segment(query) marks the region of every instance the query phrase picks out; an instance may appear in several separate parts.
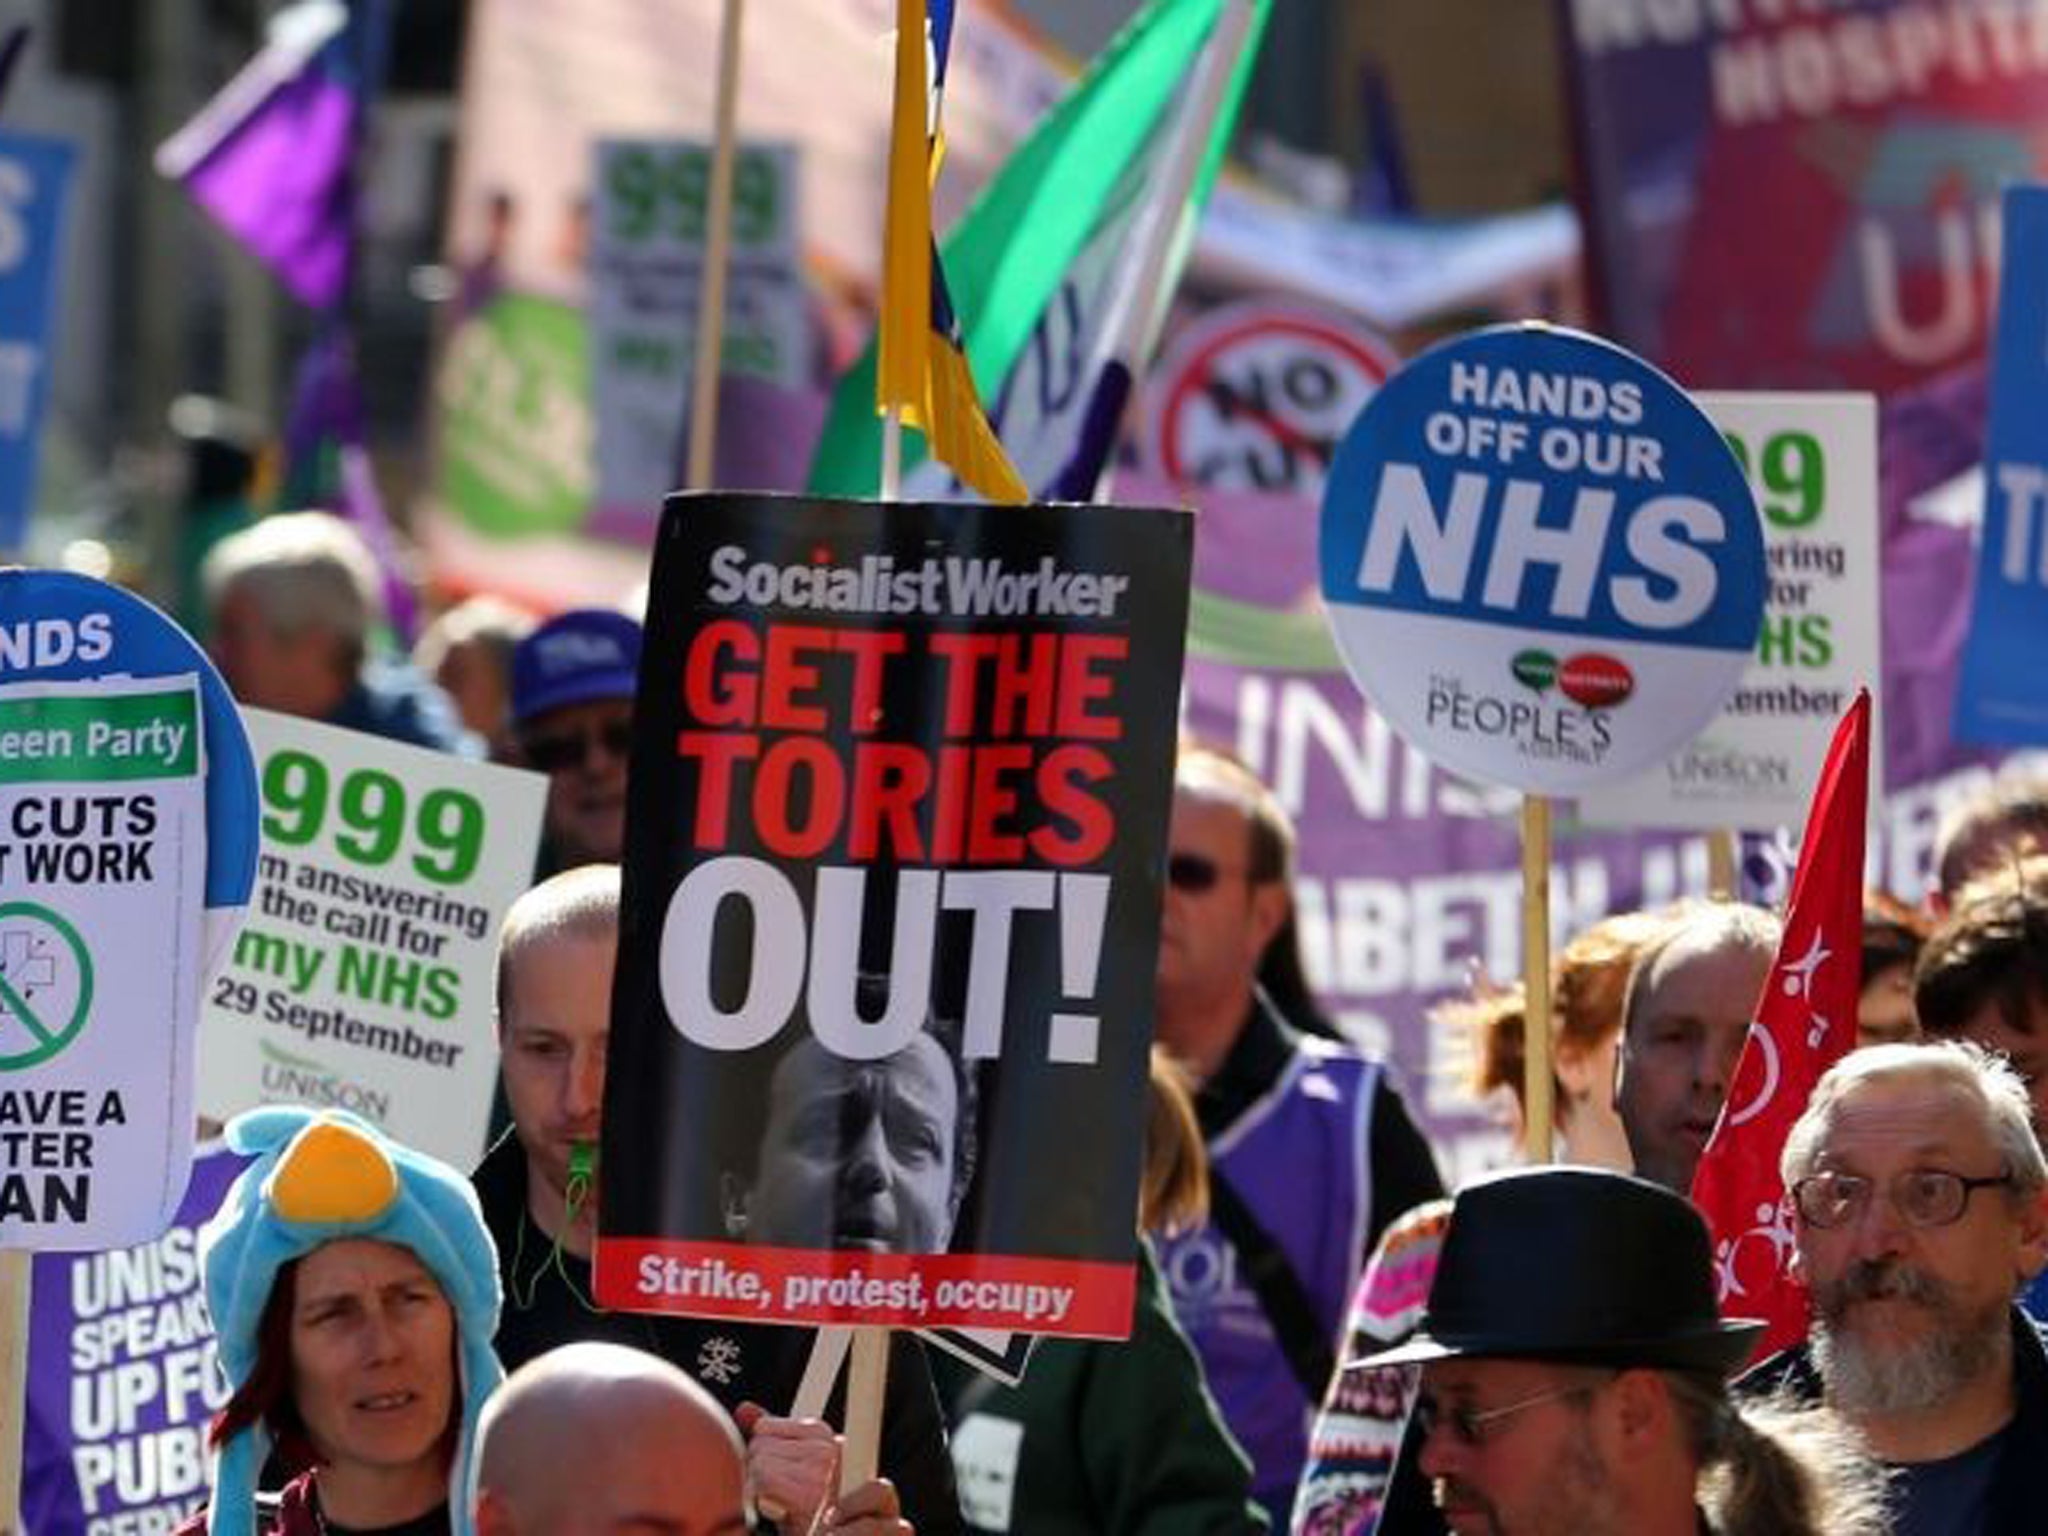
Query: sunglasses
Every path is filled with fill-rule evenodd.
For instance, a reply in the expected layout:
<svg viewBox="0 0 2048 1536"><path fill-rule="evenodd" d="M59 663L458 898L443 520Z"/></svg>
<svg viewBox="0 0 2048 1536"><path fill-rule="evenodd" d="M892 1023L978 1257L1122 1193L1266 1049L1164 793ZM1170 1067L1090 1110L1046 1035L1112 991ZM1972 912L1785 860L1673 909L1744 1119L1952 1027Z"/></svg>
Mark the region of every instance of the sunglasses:
<svg viewBox="0 0 2048 1536"><path fill-rule="evenodd" d="M1200 894L1213 888L1226 872L1217 862L1203 855L1191 853L1171 853L1167 863L1167 879L1171 888L1189 894Z"/></svg>
<svg viewBox="0 0 2048 1536"><path fill-rule="evenodd" d="M631 725L629 720L613 720L589 731L524 737L521 744L525 757L534 768L550 774L582 766L588 759L594 746L601 745L608 754L618 759L628 756L631 740Z"/></svg>

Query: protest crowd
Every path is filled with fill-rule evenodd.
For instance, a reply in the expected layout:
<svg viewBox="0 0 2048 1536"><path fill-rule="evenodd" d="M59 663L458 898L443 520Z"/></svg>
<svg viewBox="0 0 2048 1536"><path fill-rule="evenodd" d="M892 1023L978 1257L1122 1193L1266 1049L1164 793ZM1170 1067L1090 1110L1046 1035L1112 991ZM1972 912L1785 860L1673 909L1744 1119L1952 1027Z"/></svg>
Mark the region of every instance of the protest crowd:
<svg viewBox="0 0 2048 1536"><path fill-rule="evenodd" d="M151 174L180 187L305 313L289 410L182 414L184 500L149 557L43 534L31 431L0 409L0 1536L687 1536L750 1532L1018 1536L2011 1536L2048 1530L2048 762L2048 448L2036 443L2048 189L2014 186L1966 236L1948 201L1985 168L1934 165L1927 209L1907 207L1928 147L1899 124L1927 95L1989 135L2048 103L2048 58L1899 4L1716 8L1684 37L1650 0L1556 8L1582 188L1563 257L1510 216L1435 229L1219 181L1276 0L1132 0L1093 60L1066 60L995 0L794 1L741 44L740 5L648 0L650 54L687 40L712 132L636 110L631 60L595 67L509 0L472 0L458 164L437 176L425 467L381 474L363 335L384 5L288 0L231 86L157 150ZM0 231L0 408L14 346L54 347L64 220L47 201ZM1915 331L1927 270L1851 321L1846 298L1790 300L1951 238L1988 243L1956 336ZM0 22L0 212L70 186L71 149L14 128L11 82L37 27ZM944 105L977 188L951 235L933 228ZM875 100L841 102L840 34L866 36ZM592 0L587 35L619 48L624 0ZM1373 130L1380 195L1401 179L1392 121ZM1852 260L1807 251L1825 200ZM1999 180L2048 180L2032 146Z"/></svg>

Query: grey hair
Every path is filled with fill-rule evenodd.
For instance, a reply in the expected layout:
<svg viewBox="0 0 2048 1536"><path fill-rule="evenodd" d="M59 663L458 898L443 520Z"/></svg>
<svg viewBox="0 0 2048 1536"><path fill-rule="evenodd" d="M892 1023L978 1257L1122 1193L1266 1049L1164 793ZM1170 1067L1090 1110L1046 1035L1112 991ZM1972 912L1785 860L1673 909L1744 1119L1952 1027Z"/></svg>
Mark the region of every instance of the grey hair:
<svg viewBox="0 0 2048 1536"><path fill-rule="evenodd" d="M293 636L315 627L333 633L359 663L373 622L383 615L377 561L360 535L339 517L319 510L271 515L215 544L201 567L201 580L208 609L216 611L230 591L245 593L274 632Z"/></svg>
<svg viewBox="0 0 2048 1536"><path fill-rule="evenodd" d="M1784 930L1779 916L1761 906L1737 901L1712 900L1684 903L1674 912L1672 924L1638 951L1631 966L1622 1012L1624 1037L1632 1036L1656 963L1669 951L1682 946L1686 950L1732 948L1758 953L1767 960L1774 957Z"/></svg>
<svg viewBox="0 0 2048 1536"><path fill-rule="evenodd" d="M1877 1045L1850 1052L1827 1071L1815 1086L1804 1110L1789 1132L1780 1156L1780 1174L1787 1188L1812 1171L1842 1102L1865 1083L1906 1079L1930 1080L1950 1088L1975 1103L1985 1128L2011 1173L2015 1193L2024 1199L2048 1187L2048 1165L2031 1124L2031 1102L2026 1085L2006 1059L1968 1040L1937 1041Z"/></svg>
<svg viewBox="0 0 2048 1536"><path fill-rule="evenodd" d="M1700 1473L1700 1490L1713 1530L1727 1536L1879 1536L1890 1528L1886 1508L1887 1476L1853 1431L1833 1410L1773 1397L1741 1405L1731 1400L1725 1383L1713 1374L1661 1371Z"/></svg>

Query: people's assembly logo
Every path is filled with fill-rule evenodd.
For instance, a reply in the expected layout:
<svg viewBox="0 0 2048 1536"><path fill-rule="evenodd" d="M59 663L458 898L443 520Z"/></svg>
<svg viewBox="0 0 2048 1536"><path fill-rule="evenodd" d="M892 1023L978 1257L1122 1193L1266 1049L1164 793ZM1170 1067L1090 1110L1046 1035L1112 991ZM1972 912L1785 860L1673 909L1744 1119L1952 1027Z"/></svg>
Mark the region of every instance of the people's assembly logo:
<svg viewBox="0 0 2048 1536"><path fill-rule="evenodd" d="M90 954L76 929L56 912L35 902L0 902L0 1073L24 1070L53 1058L78 1039L89 1012L93 991L93 970Z"/></svg>
<svg viewBox="0 0 2048 1536"><path fill-rule="evenodd" d="M1626 703L1636 690L1633 672L1617 658L1598 652L1582 652L1561 659L1549 651L1531 646L1509 659L1508 675L1528 696L1472 687L1461 677L1432 673L1426 697L1427 724L1457 734L1511 741L1525 757L1595 766L1604 761L1613 738L1607 712Z"/></svg>
<svg viewBox="0 0 2048 1536"><path fill-rule="evenodd" d="M1634 693L1635 679L1629 668L1618 659L1598 652L1579 653L1560 661L1552 652L1532 647L1515 654L1509 665L1514 680L1541 696L1554 687L1573 703L1590 710L1619 706Z"/></svg>

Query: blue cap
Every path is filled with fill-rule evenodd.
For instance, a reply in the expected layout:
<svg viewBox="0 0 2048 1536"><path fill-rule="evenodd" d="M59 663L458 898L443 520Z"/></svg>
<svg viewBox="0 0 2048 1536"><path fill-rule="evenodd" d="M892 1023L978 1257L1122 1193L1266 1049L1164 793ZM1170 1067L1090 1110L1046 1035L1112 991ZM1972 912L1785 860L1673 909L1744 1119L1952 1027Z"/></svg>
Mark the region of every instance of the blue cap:
<svg viewBox="0 0 2048 1536"><path fill-rule="evenodd" d="M588 608L565 611L542 625L518 643L513 655L511 712L514 724L524 724L534 717L566 706L610 699L630 699L635 695L643 629L633 618L611 609Z"/></svg>

